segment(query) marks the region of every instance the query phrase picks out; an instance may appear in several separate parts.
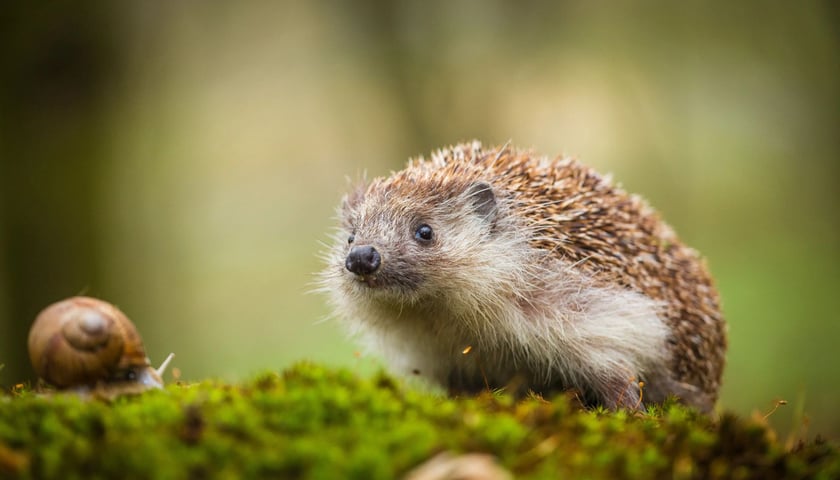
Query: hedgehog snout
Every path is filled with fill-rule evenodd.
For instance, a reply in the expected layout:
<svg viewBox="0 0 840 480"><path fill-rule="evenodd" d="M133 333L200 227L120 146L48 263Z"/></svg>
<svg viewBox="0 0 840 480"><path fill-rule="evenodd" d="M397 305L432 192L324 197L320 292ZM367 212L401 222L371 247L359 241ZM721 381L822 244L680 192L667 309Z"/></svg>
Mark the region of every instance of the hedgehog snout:
<svg viewBox="0 0 840 480"><path fill-rule="evenodd" d="M379 268L381 264L381 257L379 253L373 246L367 245L353 246L345 259L345 268L349 271L357 275L369 275L375 273Z"/></svg>

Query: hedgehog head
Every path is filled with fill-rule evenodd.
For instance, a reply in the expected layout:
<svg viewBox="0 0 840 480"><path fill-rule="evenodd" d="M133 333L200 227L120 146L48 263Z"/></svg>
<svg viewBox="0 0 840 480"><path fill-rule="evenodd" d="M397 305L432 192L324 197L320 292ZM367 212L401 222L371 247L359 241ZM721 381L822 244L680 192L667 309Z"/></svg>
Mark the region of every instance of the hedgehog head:
<svg viewBox="0 0 840 480"><path fill-rule="evenodd" d="M523 262L516 252L528 252L527 241L510 222L508 199L491 185L492 179L482 178L482 171L465 162L434 164L421 160L388 178L379 178L355 190L345 197L340 208L341 228L336 244L329 256L328 280L356 305L391 307L400 310L413 307L432 311L436 308L446 308L448 313L485 311L513 280Z"/></svg>

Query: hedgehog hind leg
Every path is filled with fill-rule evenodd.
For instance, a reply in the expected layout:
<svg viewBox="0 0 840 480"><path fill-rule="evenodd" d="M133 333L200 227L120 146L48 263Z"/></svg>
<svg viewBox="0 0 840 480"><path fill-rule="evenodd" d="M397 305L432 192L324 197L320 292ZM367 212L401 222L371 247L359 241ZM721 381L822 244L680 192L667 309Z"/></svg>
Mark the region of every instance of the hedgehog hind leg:
<svg viewBox="0 0 840 480"><path fill-rule="evenodd" d="M691 384L669 375L661 375L663 376L651 379L650 385L645 388L645 399L657 403L663 403L669 398L673 398L681 404L694 408L707 415L713 412L716 401L716 395L712 392L705 391L695 385Z"/></svg>

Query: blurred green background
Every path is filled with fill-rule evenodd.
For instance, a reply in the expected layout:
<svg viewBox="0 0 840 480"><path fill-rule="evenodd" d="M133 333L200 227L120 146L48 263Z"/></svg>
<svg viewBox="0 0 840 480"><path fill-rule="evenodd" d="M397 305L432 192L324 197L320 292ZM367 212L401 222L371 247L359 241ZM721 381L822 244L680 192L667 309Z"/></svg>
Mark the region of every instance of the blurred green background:
<svg viewBox="0 0 840 480"><path fill-rule="evenodd" d="M721 405L742 414L769 411L777 398L791 402L770 418L783 433L840 435L840 216L837 212L840 148L840 15L835 2L501 2L102 2L6 5L0 19L0 360L0 382L5 388L32 377L24 346L29 325L41 308L58 299L82 293L107 299L122 308L138 325L154 363L173 350L183 379L239 379L262 369L280 369L301 358L365 369L374 360L354 356L355 346L328 317L324 297L309 292L347 177L388 174L411 157L457 141L478 138L491 145L508 141L549 155L572 154L647 197L684 238L707 257L722 294L731 340Z"/></svg>

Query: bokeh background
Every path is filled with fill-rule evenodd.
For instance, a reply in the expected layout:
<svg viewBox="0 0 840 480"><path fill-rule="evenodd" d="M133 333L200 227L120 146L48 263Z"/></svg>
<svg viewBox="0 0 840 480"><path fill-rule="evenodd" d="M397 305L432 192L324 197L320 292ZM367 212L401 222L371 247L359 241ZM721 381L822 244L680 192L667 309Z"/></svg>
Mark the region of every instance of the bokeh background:
<svg viewBox="0 0 840 480"><path fill-rule="evenodd" d="M769 411L779 398L790 402L769 418L784 434L840 436L840 216L837 211L840 162L840 16L835 2L507 2L503 1L383 2L56 2L12 2L0 16L0 360L0 383L5 388L32 377L24 346L29 324L41 308L58 299L82 293L107 299L121 307L139 326L155 364L173 350L182 379L241 379L264 369L280 369L302 358L361 369L375 361L354 356L355 347L329 317L323 296L309 294L347 177L386 175L411 157L460 140L478 138L491 145L508 141L547 154L573 155L618 179L627 189L644 194L688 242L706 255L722 294L731 340L721 406L743 415Z"/></svg>

